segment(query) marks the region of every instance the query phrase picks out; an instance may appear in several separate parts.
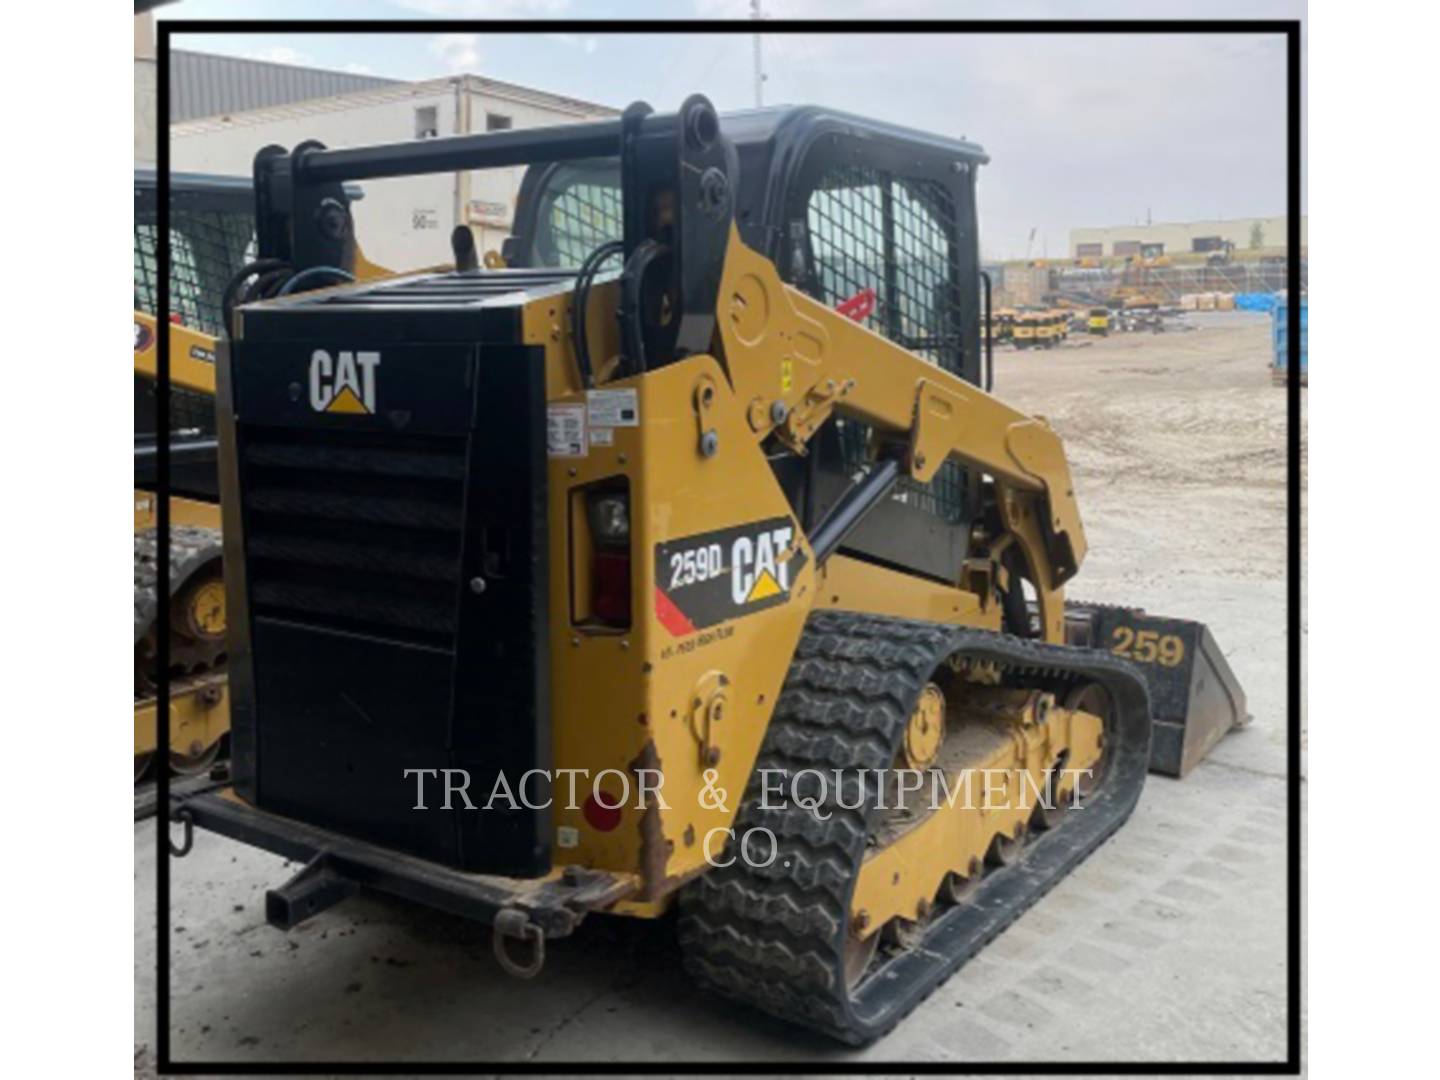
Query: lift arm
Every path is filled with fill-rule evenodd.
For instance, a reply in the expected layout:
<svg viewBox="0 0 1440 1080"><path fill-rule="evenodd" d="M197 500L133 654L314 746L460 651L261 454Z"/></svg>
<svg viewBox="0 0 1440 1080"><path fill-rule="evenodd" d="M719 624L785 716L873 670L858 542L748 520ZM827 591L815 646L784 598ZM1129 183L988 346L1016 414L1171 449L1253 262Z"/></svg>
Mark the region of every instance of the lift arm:
<svg viewBox="0 0 1440 1080"><path fill-rule="evenodd" d="M916 482L929 482L943 463L951 457L993 477L1007 527L1044 550L1047 558L1036 560L1037 587L1053 591L1075 575L1087 547L1062 442L1045 421L1014 410L982 390L929 363L785 283L771 262L745 246L732 226L717 305L717 322L728 375L739 399L749 403L749 420L758 440L774 434L799 453L833 411L856 418L905 440L904 468Z"/></svg>

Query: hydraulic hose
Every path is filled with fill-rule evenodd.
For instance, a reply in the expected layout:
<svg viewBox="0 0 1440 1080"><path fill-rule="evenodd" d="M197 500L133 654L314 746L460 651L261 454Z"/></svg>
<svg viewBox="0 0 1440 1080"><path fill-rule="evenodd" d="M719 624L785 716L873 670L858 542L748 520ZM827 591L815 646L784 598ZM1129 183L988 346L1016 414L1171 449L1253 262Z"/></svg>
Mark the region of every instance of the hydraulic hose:
<svg viewBox="0 0 1440 1080"><path fill-rule="evenodd" d="M302 284L314 279L329 276L335 278L337 283L355 282L354 275L340 268L331 266L317 266L301 271L293 276L281 287L276 295L285 296L300 290Z"/></svg>
<svg viewBox="0 0 1440 1080"><path fill-rule="evenodd" d="M623 243L619 241L609 241L590 252L583 262L577 276L572 296L571 325L576 360L584 387L594 386L594 378L590 355L586 324L586 314L590 289L601 265L608 259L623 252Z"/></svg>
<svg viewBox="0 0 1440 1080"><path fill-rule="evenodd" d="M283 260L275 258L264 258L249 263L240 268L228 281L222 293L222 307L225 331L228 337L231 331L233 310L239 301L237 293L241 286L252 277L258 277L283 269L288 271L290 265Z"/></svg>

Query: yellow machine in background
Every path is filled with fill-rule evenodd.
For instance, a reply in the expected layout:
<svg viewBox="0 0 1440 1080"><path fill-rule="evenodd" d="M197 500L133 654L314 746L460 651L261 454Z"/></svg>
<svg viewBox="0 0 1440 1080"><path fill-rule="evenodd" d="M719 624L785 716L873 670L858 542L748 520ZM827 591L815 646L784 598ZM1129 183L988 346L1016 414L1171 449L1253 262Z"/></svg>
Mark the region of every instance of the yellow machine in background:
<svg viewBox="0 0 1440 1080"><path fill-rule="evenodd" d="M1100 306L1090 308L1087 318L1087 330L1090 335L1107 336L1110 330L1110 312L1108 308Z"/></svg>
<svg viewBox="0 0 1440 1080"><path fill-rule="evenodd" d="M1013 343L1015 326L1016 312L1013 308L1000 308L995 313L994 338L997 343L1009 342Z"/></svg>
<svg viewBox="0 0 1440 1080"><path fill-rule="evenodd" d="M1036 312L1021 310L1015 316L1014 320L1012 338L1014 346L1018 349L1024 349L1034 347L1041 344L1041 318Z"/></svg>
<svg viewBox="0 0 1440 1080"><path fill-rule="evenodd" d="M248 179L180 174L172 177L170 201L171 277L167 284L173 321L166 327L157 326L158 288L156 253L159 187L154 170L135 169L134 381L135 393L134 588L134 761L136 782L153 772L157 749L157 695L159 652L155 623L163 603L170 614L170 740L165 765L182 777L206 772L222 753L229 726L228 694L225 680L226 630L214 416L216 346L223 327L222 299L225 287L255 249L253 191ZM166 419L171 441L169 591L164 597L157 594L158 523L156 441L161 419L157 406L158 344L161 331L170 337L170 408Z"/></svg>
<svg viewBox="0 0 1440 1080"><path fill-rule="evenodd" d="M1069 315L1062 309L1021 309L1014 317L1012 336L1016 348L1053 348L1069 337Z"/></svg>
<svg viewBox="0 0 1440 1080"><path fill-rule="evenodd" d="M1057 342L1059 331L1054 314L1048 311L1036 311L1035 316L1035 330L1036 346L1043 348L1052 348Z"/></svg>
<svg viewBox="0 0 1440 1080"><path fill-rule="evenodd" d="M229 308L248 289L281 290L294 274L277 265L255 263L254 195L249 179L193 174L173 174L170 187L171 276L168 284L172 321L164 330L170 341L169 433L170 547L168 596L158 596L158 507L157 438L161 420L157 399L159 333L156 247L158 183L154 170L135 169L134 385L135 391L134 590L134 762L136 782L152 773L158 748L157 697L159 653L155 621L164 603L171 630L168 768L181 777L206 773L221 754L230 725L226 679L226 623L215 423L216 353ZM355 251L350 261L357 277L373 279L386 273ZM312 279L310 286L335 283L333 275ZM343 193L345 199L359 195L353 188Z"/></svg>
<svg viewBox="0 0 1440 1080"><path fill-rule="evenodd" d="M172 633L170 649L170 739L168 766L179 776L205 772L219 756L230 723L224 672L226 619L218 502L208 500L205 485L193 492L194 462L183 460L196 441L189 428L175 434L181 487L200 497L170 498L171 537L169 607ZM157 680L158 648L155 631L158 604L156 563L158 511L153 469L153 441L137 439L137 485L134 495L135 659L134 753L136 782L150 771L157 747ZM178 325L170 326L172 394L186 395L188 407L214 399L214 339ZM153 316L135 312L135 370L137 389L137 426L145 422L141 403L152 393L156 376L157 330ZM213 472L213 446L207 463Z"/></svg>

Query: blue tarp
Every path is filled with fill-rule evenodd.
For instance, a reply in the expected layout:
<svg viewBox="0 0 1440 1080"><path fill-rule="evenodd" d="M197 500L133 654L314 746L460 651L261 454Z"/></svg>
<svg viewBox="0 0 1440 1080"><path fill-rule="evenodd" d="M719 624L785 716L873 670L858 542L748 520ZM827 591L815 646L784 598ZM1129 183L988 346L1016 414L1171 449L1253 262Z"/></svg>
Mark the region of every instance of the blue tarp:
<svg viewBox="0 0 1440 1080"><path fill-rule="evenodd" d="M1288 362L1288 337L1289 309L1286 301L1280 300L1276 305L1272 313L1272 337L1274 353L1273 366L1282 369L1286 367ZM1302 372L1308 372L1308 300L1302 297L1299 307L1300 317L1299 321L1300 333L1300 365Z"/></svg>
<svg viewBox="0 0 1440 1080"><path fill-rule="evenodd" d="M1236 310L1272 312L1275 307L1277 299L1275 293L1265 292L1258 292L1254 293L1238 293L1235 297Z"/></svg>

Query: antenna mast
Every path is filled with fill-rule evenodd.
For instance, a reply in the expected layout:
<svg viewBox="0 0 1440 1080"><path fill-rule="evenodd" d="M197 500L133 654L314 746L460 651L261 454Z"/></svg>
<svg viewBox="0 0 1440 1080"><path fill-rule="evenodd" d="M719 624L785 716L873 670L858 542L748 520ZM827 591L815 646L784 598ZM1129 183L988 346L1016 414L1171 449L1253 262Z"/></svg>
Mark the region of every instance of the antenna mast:
<svg viewBox="0 0 1440 1080"><path fill-rule="evenodd" d="M755 104L757 108L763 107L763 86L765 79L762 66L761 36L758 30L753 35L753 59ZM751 14L751 20L758 24L764 17L761 8L761 0L750 0Z"/></svg>

